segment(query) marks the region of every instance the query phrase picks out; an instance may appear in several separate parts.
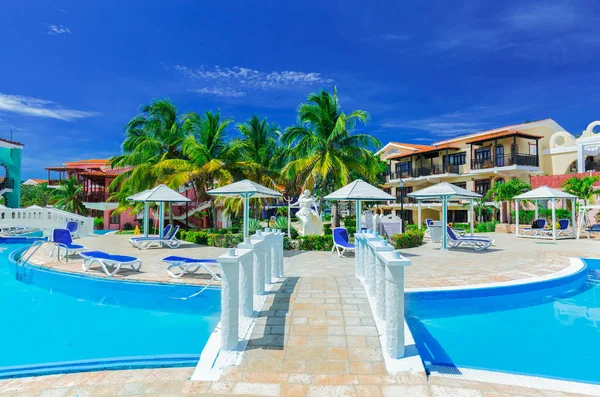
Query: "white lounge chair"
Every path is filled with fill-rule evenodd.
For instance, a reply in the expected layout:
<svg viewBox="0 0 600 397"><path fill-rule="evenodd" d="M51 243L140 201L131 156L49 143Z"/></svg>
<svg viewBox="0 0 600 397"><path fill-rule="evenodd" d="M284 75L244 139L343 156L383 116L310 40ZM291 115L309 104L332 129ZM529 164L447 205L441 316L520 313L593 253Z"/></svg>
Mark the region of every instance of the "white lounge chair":
<svg viewBox="0 0 600 397"><path fill-rule="evenodd" d="M205 269L210 274L214 280L220 281L221 277L208 266L219 266L217 259L200 259L175 256L169 256L162 259L162 261L168 264L167 272L171 278L180 278L187 273L194 273L201 269ZM178 268L178 271L174 272L172 271Z"/></svg>
<svg viewBox="0 0 600 397"><path fill-rule="evenodd" d="M166 246L170 248L177 248L182 244L176 237L177 233L179 229L179 226L175 226L167 236L162 238L158 237L143 237L137 238L137 240L133 242L130 241L136 248L141 249L146 249L154 247L161 247Z"/></svg>
<svg viewBox="0 0 600 397"><path fill-rule="evenodd" d="M475 250L483 250L489 248L494 242L494 240L488 237L482 236L457 236L453 230L453 229L447 226L447 244L449 248L454 248L462 246L474 249Z"/></svg>
<svg viewBox="0 0 600 397"><path fill-rule="evenodd" d="M83 245L73 244L72 240L72 236L70 231L66 229L53 229L52 234L52 246L50 250L50 255L52 256L56 250L58 255L63 257L67 257L73 254L79 254L86 249ZM64 249L64 254L61 254L61 249Z"/></svg>
<svg viewBox="0 0 600 397"><path fill-rule="evenodd" d="M345 251L355 251L355 245L350 243L348 233L346 228L342 227L337 227L333 229L332 238L333 236L333 243L332 252L337 249L338 256L341 257Z"/></svg>
<svg viewBox="0 0 600 397"><path fill-rule="evenodd" d="M110 277L114 276L119 271L122 266L130 266L134 271L139 271L142 265L141 260L133 256L119 255L114 255L99 251L86 251L79 254L84 258L82 265L82 269L87 272L93 264L99 264L102 268L105 274Z"/></svg>
<svg viewBox="0 0 600 397"><path fill-rule="evenodd" d="M130 244L137 248L139 244L141 242L150 240L160 238L160 236L149 236L147 237L142 236L138 237L133 237L129 239ZM169 236L172 228L172 225L169 224L164 228L162 236L165 237Z"/></svg>

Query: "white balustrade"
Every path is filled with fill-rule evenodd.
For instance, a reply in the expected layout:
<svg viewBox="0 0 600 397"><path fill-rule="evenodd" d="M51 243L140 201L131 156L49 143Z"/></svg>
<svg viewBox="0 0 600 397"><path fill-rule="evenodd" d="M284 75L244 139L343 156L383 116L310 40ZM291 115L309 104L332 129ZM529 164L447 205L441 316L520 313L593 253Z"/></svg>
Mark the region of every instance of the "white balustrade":
<svg viewBox="0 0 600 397"><path fill-rule="evenodd" d="M65 228L68 221L76 221L79 225L79 235L82 236L93 234L93 226L94 228L93 218L83 216L64 211L54 208L27 208L17 209L8 208L4 209L0 209L0 227L4 228L15 227L29 227L43 229Z"/></svg>
<svg viewBox="0 0 600 397"><path fill-rule="evenodd" d="M377 319L384 322L385 343L384 350L386 354L395 359L403 357L405 352L404 333L404 266L411 266L411 261L404 257L376 233L366 232L356 234L357 247L356 274L361 275L364 288L371 299L375 301L375 315Z"/></svg>
<svg viewBox="0 0 600 397"><path fill-rule="evenodd" d="M276 255L277 265L278 272L277 273L278 277L280 278L284 277L284 239L285 233L280 229L276 229L274 234L275 238L274 246Z"/></svg>
<svg viewBox="0 0 600 397"><path fill-rule="evenodd" d="M254 274L253 278L254 284L254 295L264 295L265 291L265 244L263 235L261 230L258 230L254 235L250 236L250 243L242 243L238 245L238 248L253 249L254 266L253 270Z"/></svg>
<svg viewBox="0 0 600 397"><path fill-rule="evenodd" d="M221 348L225 350L233 350L237 348L239 335L239 284L240 262L240 257L242 253L251 252L248 250L244 250L229 248L227 253L218 257L217 259L221 266L221 342Z"/></svg>

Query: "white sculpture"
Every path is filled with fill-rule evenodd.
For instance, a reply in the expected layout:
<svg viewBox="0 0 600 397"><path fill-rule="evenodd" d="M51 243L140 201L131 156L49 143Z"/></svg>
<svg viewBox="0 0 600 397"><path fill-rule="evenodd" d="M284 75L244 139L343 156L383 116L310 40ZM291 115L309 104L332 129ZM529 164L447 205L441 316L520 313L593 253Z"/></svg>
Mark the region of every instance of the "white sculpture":
<svg viewBox="0 0 600 397"><path fill-rule="evenodd" d="M296 203L300 208L296 215L296 217L300 220L301 226L299 234L303 236L308 235L321 235L323 228L320 216L318 212L316 200L310 195L310 191L304 190Z"/></svg>

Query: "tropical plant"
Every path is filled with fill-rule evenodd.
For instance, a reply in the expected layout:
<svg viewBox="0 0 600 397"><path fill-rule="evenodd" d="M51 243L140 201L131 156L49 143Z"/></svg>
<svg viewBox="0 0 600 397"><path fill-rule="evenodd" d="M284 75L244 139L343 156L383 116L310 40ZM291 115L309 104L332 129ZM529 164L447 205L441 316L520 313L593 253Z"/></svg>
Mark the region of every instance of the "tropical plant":
<svg viewBox="0 0 600 397"><path fill-rule="evenodd" d="M283 230L283 231L287 232L288 225L288 221L287 217L282 216L278 216L275 220L273 226L274 228Z"/></svg>
<svg viewBox="0 0 600 397"><path fill-rule="evenodd" d="M593 199L594 195L598 194L594 189L593 185L600 180L600 177L596 176L586 176L581 178L575 177L570 178L563 182L562 187L565 192L572 194L576 196L584 202L584 206L586 206L588 202Z"/></svg>
<svg viewBox="0 0 600 397"><path fill-rule="evenodd" d="M486 215L493 215L495 212L493 207L487 204L486 198L477 199L473 200L473 210L476 215L478 223L482 222L483 216ZM465 203L463 207L470 207L470 203Z"/></svg>
<svg viewBox="0 0 600 397"><path fill-rule="evenodd" d="M248 227L249 234L253 234L258 230L262 228L261 224L259 220L254 218L249 218L247 227Z"/></svg>
<svg viewBox="0 0 600 397"><path fill-rule="evenodd" d="M495 202L500 203L506 201L509 203L509 223L512 224L512 217L511 213L514 197L527 191L531 190L531 185L517 178L513 178L505 182L503 181L497 181L491 189L487 193L484 200L488 200L492 197Z"/></svg>
<svg viewBox="0 0 600 397"><path fill-rule="evenodd" d="M400 234L396 234L391 237L391 241L395 249L401 249L417 247L423 244L424 233L424 229L412 229Z"/></svg>
<svg viewBox="0 0 600 397"><path fill-rule="evenodd" d="M37 205L43 207L49 204L53 194L54 190L48 187L48 183L43 183L35 185L22 185L21 188L20 195L21 207L28 207L33 205Z"/></svg>
<svg viewBox="0 0 600 397"><path fill-rule="evenodd" d="M290 148L288 153L290 161L283 168L282 173L287 179L297 181L302 186L313 190L318 184L322 191L326 188L335 189L347 184L352 171L358 176L371 181L376 181L379 167L369 148L379 148L380 143L377 139L367 134L351 134L357 122L366 124L369 118L368 113L362 110L355 110L349 114L343 113L338 99L337 88L332 95L324 90L309 95L306 103L300 105L298 112L298 125L286 128L282 136L282 142Z"/></svg>
<svg viewBox="0 0 600 397"><path fill-rule="evenodd" d="M59 187L54 190L52 195L53 205L55 207L70 212L78 214L83 214L87 212L82 200L82 194L83 188L74 177L60 181Z"/></svg>

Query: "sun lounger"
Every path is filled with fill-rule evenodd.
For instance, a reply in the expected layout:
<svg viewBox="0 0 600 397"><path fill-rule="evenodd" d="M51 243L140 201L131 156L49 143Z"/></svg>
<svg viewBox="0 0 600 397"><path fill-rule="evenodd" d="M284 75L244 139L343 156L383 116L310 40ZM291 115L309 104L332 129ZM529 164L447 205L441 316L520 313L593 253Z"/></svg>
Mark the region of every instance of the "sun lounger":
<svg viewBox="0 0 600 397"><path fill-rule="evenodd" d="M114 276L119 271L122 266L130 266L134 271L139 271L143 263L138 258L131 256L110 254L100 251L84 251L79 254L84 258L82 265L82 269L87 272L93 264L99 264L102 268L105 274L110 277Z"/></svg>
<svg viewBox="0 0 600 397"><path fill-rule="evenodd" d="M177 233L179 230L179 226L175 226L166 237L161 238L159 237L143 237L139 238L135 241L129 241L137 248L142 249L146 249L154 247L161 247L166 246L170 248L177 248L182 244L176 237Z"/></svg>
<svg viewBox="0 0 600 397"><path fill-rule="evenodd" d="M531 226L529 227L525 227L520 229L522 234L528 233L532 235L537 235L543 233L546 226L546 220L541 218L534 220Z"/></svg>
<svg viewBox="0 0 600 397"><path fill-rule="evenodd" d="M494 240L488 237L482 236L458 236L454 233L453 228L447 227L447 244L449 248L454 248L462 246L474 249L475 250L483 250L489 248L494 242Z"/></svg>
<svg viewBox="0 0 600 397"><path fill-rule="evenodd" d="M187 273L194 273L201 269L205 269L212 277L214 279L218 281L221 280L220 276L212 270L209 266L219 266L217 259L200 259L175 256L169 256L162 259L162 261L168 264L167 272L171 278L180 278ZM174 272L175 269L179 269Z"/></svg>
<svg viewBox="0 0 600 397"><path fill-rule="evenodd" d="M85 246L77 244L73 244L71 234L69 230L65 229L54 229L52 233L52 239L53 245L50 251L50 255L53 255L56 250L61 257L67 257L72 254L78 254L85 250ZM62 247L65 253L64 256L60 254Z"/></svg>
<svg viewBox="0 0 600 397"><path fill-rule="evenodd" d="M600 224L594 224L584 230L588 239L590 238L590 233L595 233L593 232L600 233Z"/></svg>
<svg viewBox="0 0 600 397"><path fill-rule="evenodd" d="M79 223L75 221L70 221L66 223L66 228L71 234L72 238L80 237L78 235Z"/></svg>
<svg viewBox="0 0 600 397"><path fill-rule="evenodd" d="M555 227L556 237L563 235L567 235L571 233L568 231L570 224L570 220L568 219L561 219L557 222L558 224L556 228ZM545 235L552 235L552 227L544 229L541 233Z"/></svg>
<svg viewBox="0 0 600 397"><path fill-rule="evenodd" d="M142 237L134 237L130 238L129 242L136 248L138 244L143 241L153 240L161 237L159 236L150 236L146 237L140 236ZM164 228L163 233L163 238L168 237L173 226L169 224Z"/></svg>
<svg viewBox="0 0 600 397"><path fill-rule="evenodd" d="M332 232L333 239L333 243L332 252L337 249L338 256L341 257L345 251L355 251L355 245L350 243L348 233L346 228L342 227L338 227L333 229L333 234Z"/></svg>

